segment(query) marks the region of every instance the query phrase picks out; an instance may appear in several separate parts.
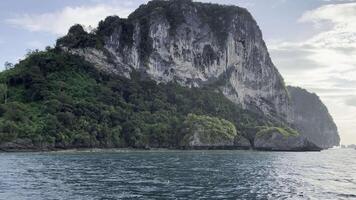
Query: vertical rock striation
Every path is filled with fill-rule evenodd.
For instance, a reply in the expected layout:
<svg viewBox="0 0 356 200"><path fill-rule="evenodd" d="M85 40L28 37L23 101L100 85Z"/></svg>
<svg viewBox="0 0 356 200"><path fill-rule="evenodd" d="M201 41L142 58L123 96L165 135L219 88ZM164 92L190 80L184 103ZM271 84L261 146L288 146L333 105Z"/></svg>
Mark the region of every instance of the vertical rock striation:
<svg viewBox="0 0 356 200"><path fill-rule="evenodd" d="M276 123L295 125L303 136L323 148L327 148L339 144L339 139L335 125L325 107L318 98L300 89L290 88L293 107L282 77L272 62L257 23L246 9L235 6L227 6L194 2L190 0L153 0L141 6L126 19L115 16L111 16L100 22L97 30L93 33L86 33L81 27L75 26L70 29L68 35L57 41L57 46L65 51L82 56L101 70L130 78L131 71L139 72L143 75L160 83L174 82L186 87L201 87L208 86L223 93L228 99L248 110L262 114ZM304 103L310 101L306 108Z"/></svg>
<svg viewBox="0 0 356 200"><path fill-rule="evenodd" d="M334 146L338 146L340 142L340 137L339 137L337 128L326 106L322 102L316 94L310 93L304 89L301 88L288 86L288 90L290 94L291 98L293 113L293 123L295 127L302 135L315 144L322 148L330 148Z"/></svg>
<svg viewBox="0 0 356 200"><path fill-rule="evenodd" d="M126 19L121 19L117 17L109 17L104 21L100 23L97 33L102 39L103 45L102 49L88 47L82 48L70 48L69 51L83 56L97 67L107 71L121 74L129 78L131 70L138 70L158 82L168 82L173 81L188 87L200 87L206 85L213 85L218 87L226 97L244 108L261 112L268 116L288 121L289 111L289 101L283 79L271 61L259 27L249 12L245 9L234 6L226 6L193 2L189 0L179 0L163 1L157 0L141 6ZM101 56L105 55L105 59Z"/></svg>

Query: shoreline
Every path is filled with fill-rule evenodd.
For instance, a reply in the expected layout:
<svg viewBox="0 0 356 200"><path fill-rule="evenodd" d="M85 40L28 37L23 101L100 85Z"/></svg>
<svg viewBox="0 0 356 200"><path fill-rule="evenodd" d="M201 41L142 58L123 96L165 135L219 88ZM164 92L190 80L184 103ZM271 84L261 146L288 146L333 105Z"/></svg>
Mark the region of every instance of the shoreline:
<svg viewBox="0 0 356 200"><path fill-rule="evenodd" d="M77 152L90 153L99 153L132 152L168 152L181 151L179 152L200 151L243 151L266 152L320 152L329 149L313 150L279 150L271 149L273 150L264 149L242 148L235 148L73 148L63 149L59 148L47 149L0 149L0 153L73 153Z"/></svg>

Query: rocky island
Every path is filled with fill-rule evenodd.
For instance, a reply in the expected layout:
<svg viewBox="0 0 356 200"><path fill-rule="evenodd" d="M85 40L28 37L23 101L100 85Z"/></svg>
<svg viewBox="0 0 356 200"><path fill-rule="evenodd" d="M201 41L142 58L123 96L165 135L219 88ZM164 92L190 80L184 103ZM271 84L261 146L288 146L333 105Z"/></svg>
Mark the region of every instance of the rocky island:
<svg viewBox="0 0 356 200"><path fill-rule="evenodd" d="M55 48L48 47L45 51L34 51L12 68L1 72L0 77L1 86L0 125L0 149L5 151L14 150L43 150L81 148L171 148L194 149L248 149L286 151L319 150L331 147L340 143L336 126L326 108L317 96L299 88L286 87L282 77L272 62L257 23L246 9L240 7L194 2L187 0L153 0L141 6L127 18L111 16L100 22L97 29L87 33L81 25L72 26L67 35L58 39Z"/></svg>

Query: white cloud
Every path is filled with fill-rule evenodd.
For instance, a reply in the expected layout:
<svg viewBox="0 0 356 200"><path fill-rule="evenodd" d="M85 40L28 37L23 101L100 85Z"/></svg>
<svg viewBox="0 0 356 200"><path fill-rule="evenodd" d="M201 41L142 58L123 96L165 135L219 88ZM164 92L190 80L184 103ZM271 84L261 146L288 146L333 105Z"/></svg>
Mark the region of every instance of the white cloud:
<svg viewBox="0 0 356 200"><path fill-rule="evenodd" d="M294 42L289 41L270 43L269 48L274 61L289 84L302 86L320 95L322 99L328 107L338 125L342 138L342 142L349 143L356 143L356 133L351 132L356 129L356 109L355 105L356 85L356 3L338 3L325 5L313 10L305 12L298 21L301 23L312 23L317 31L315 35L302 41Z"/></svg>
<svg viewBox="0 0 356 200"><path fill-rule="evenodd" d="M356 96L352 96L354 97L350 97L346 100L346 104L350 106L356 107Z"/></svg>
<svg viewBox="0 0 356 200"><path fill-rule="evenodd" d="M40 31L52 33L58 35L62 35L66 34L71 25L77 24L81 24L87 26L96 27L99 21L110 15L117 15L120 17L127 17L130 12L132 12L131 8L116 4L109 5L103 4L96 4L98 5L90 6L66 7L59 11L51 13L35 14L26 14L15 17L16 18L7 19L6 22L15 26L23 28L30 31Z"/></svg>
<svg viewBox="0 0 356 200"><path fill-rule="evenodd" d="M325 25L325 21L326 22L332 23L335 27L333 27L340 30L349 31L354 31L356 27L356 3L344 3L342 4L331 4L322 6L314 10L308 11L305 13L303 15L299 20L301 22L312 22L316 24L317 25Z"/></svg>

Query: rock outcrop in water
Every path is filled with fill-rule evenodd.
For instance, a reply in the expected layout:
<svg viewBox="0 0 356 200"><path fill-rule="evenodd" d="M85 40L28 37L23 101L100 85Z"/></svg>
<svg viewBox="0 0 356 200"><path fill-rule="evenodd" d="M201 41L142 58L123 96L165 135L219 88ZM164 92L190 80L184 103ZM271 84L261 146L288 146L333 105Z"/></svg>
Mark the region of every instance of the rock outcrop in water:
<svg viewBox="0 0 356 200"><path fill-rule="evenodd" d="M307 139L323 149L332 147L340 145L340 139L337 128L327 108L316 94L310 93L304 89L301 88L288 86L288 90L290 94L293 112L293 124L298 131Z"/></svg>
<svg viewBox="0 0 356 200"><path fill-rule="evenodd" d="M254 148L258 150L277 151L306 151L304 150L313 151L320 151L322 148L319 147L304 137L296 136L293 135L287 136L277 132L273 132L268 134L258 135L256 136L254 142Z"/></svg>

